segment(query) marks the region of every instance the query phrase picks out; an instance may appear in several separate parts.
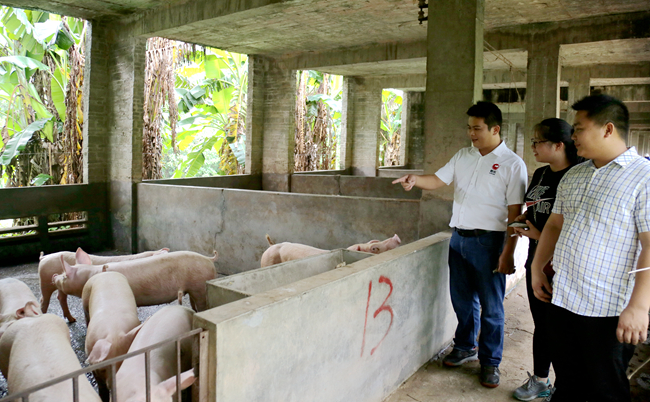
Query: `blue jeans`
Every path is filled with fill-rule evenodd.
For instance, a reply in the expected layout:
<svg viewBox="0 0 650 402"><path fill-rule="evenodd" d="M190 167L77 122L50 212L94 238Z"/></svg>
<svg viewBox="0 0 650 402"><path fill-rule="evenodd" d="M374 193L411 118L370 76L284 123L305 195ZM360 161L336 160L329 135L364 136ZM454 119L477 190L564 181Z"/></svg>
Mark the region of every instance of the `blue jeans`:
<svg viewBox="0 0 650 402"><path fill-rule="evenodd" d="M492 272L498 267L498 260L503 248L506 232L492 232L474 237L462 237L454 230L450 243L449 253L450 281L450 291L452 303L458 320L454 341L457 349L468 351L477 346L477 336L480 329L480 337L478 341L478 356L482 366L498 366L502 360L504 329L504 313L503 302L505 290L505 274Z"/></svg>

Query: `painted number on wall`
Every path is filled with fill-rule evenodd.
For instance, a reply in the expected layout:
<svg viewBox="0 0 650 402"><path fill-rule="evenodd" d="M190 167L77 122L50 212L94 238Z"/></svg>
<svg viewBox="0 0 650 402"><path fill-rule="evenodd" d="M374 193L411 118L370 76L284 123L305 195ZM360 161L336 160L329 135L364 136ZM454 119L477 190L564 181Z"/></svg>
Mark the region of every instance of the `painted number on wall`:
<svg viewBox="0 0 650 402"><path fill-rule="evenodd" d="M394 313L392 307L386 304L393 291L393 285L390 279L382 275L377 282L388 285L390 289L385 299L378 309L373 313L372 318L375 319L381 312L385 311L390 314L390 323L384 335L377 345L370 350L370 355L373 355L376 350L386 337L392 326L394 318ZM371 294L372 294L372 281L369 282L368 294L365 318L363 336L361 351L361 357L364 353L366 340L366 329L368 321L368 317Z"/></svg>

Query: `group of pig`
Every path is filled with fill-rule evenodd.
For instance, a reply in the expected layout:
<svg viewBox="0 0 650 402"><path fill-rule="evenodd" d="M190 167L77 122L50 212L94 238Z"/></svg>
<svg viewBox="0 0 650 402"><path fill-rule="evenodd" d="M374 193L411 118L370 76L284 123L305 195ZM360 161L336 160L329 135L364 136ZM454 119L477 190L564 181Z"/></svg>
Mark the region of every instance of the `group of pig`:
<svg viewBox="0 0 650 402"><path fill-rule="evenodd" d="M78 249L76 253L62 252L40 257L39 274L42 296L40 304L25 283L11 278L0 280L0 370L7 380L9 392L16 393L82 368L71 346L69 330L63 319L54 314L46 314L52 293L56 290L65 316L70 322L76 321L68 309L67 294L81 297L87 326L85 348L88 363L93 364L138 350L192 330L193 311L180 305L167 306L159 310L143 323L139 322L137 307L161 304L180 299L187 293L193 308L199 312L206 308L206 281L216 278L215 262L217 254L210 258L189 251L170 252L166 249L133 255L113 257L92 256ZM111 379L108 375L110 367L94 371L100 394L96 393L85 377L79 379L79 401L108 401L133 402L146 400L144 354L117 364L116 382L117 394L110 397ZM175 343L150 352L151 401L171 401L177 389L175 373L177 365ZM69 380L29 395L30 401L72 401L72 387ZM189 386L195 381L191 363L191 339L185 339L181 344L181 390Z"/></svg>
<svg viewBox="0 0 650 402"><path fill-rule="evenodd" d="M181 306L165 306L143 323L138 320L137 306L148 306L171 302L188 293L192 308L198 312L207 309L206 281L216 278L215 263L218 255L216 250L212 259L189 251L170 252L167 248L133 255L108 257L89 255L79 248L76 253L60 252L41 257L38 269L42 296L40 304L26 284L12 278L0 280L0 370L7 380L10 393L16 393L79 369L80 365L70 344L70 334L63 319L47 312L51 296L56 291L65 318L70 322L76 321L68 308L67 295L81 297L87 326L85 348L87 363L94 364L149 346L191 330L194 311ZM144 354L117 364L116 383L117 395L110 397L111 381L109 367L93 371L100 391L98 396L85 378L79 380L79 396L81 401L106 401L133 402L146 400ZM151 401L169 401L176 392L176 352L174 343L150 352ZM276 244L266 235L269 246L261 258L261 267L328 252L306 245L288 242ZM69 380L30 395L30 401L72 401L72 388ZM181 344L181 389L191 386L195 379L191 364L191 339L186 339ZM375 240L351 246L347 249L377 254L398 247L401 242L398 235L382 241Z"/></svg>

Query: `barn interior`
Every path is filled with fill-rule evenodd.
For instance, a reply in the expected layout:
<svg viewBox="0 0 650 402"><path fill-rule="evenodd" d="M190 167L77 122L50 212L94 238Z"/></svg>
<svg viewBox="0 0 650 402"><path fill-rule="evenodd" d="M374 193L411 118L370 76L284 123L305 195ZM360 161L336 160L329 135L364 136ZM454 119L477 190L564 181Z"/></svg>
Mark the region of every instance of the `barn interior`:
<svg viewBox="0 0 650 402"><path fill-rule="evenodd" d="M331 271L199 314L194 324L211 330L210 399L222 401L276 399L330 401L365 393L370 402L384 399L451 339L455 322L447 299L445 247L453 197L452 189L404 192L390 181L406 173L433 174L462 147L468 146L465 110L483 98L497 103L504 113L503 140L527 162L529 176L538 168L529 145L534 125L548 116L573 120L572 102L598 91L616 96L627 104L631 114L630 146L636 146L640 154L650 153L650 6L646 0L581 1L577 0L479 0L429 1L422 22L418 21L419 1L281 0L179 0L0 0L2 4L83 18L90 21L84 76L83 184L0 189L0 219L37 217L33 235L0 239L0 260L4 266L37 258L39 254L84 247L90 251L115 249L129 254L166 247L209 255L218 250L217 272L225 275L241 274L259 267L260 257L268 245L265 233L277 241L298 242L329 250L398 234L404 246L385 254L353 263L347 271ZM158 36L249 55L249 77L245 175L157 180L142 180L142 145L146 39ZM316 70L344 76L341 158L341 170L294 173L296 70ZM327 339L326 345L316 342L329 329L352 321L350 306L364 310L370 305L369 281L377 287L390 285L391 293L417 295L435 308L433 313L410 298L393 300L394 315L382 314L369 349L382 344L385 328L393 326L392 353L359 352L356 337L354 353L343 347L358 327ZM397 88L405 91L401 166L382 168L377 162L382 88ZM55 233L48 230L49 214L86 211L84 227ZM307 365L307 357L336 363L318 370L319 378L301 378L303 387L289 393L286 378ZM303 359L271 374L270 366L302 352ZM253 359L262 352L274 357L262 368L252 360L247 367L240 356ZM264 327L286 343L266 345ZM397 325L401 313L427 318ZM307 327L302 343L285 338ZM323 388L326 380L346 385L336 389ZM246 338L246 328L261 330ZM253 377L259 380L258 387L247 386ZM230 367L231 349L239 352ZM378 295L375 309L384 306ZM325 302L331 310L318 311ZM313 314L313 322L301 314Z"/></svg>

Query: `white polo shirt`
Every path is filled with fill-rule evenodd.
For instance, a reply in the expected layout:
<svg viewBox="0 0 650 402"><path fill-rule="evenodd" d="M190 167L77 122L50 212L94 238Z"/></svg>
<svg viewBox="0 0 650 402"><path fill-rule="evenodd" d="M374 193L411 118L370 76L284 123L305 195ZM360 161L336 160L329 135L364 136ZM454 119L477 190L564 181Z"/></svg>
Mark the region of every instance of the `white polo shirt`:
<svg viewBox="0 0 650 402"><path fill-rule="evenodd" d="M527 169L522 159L508 148L503 141L491 153L482 156L477 148L472 147L464 148L457 152L447 164L435 173L437 177L448 185L454 182L454 195L453 210L450 227L465 229L479 229L495 231L507 231L507 205L523 204L527 180Z"/></svg>

